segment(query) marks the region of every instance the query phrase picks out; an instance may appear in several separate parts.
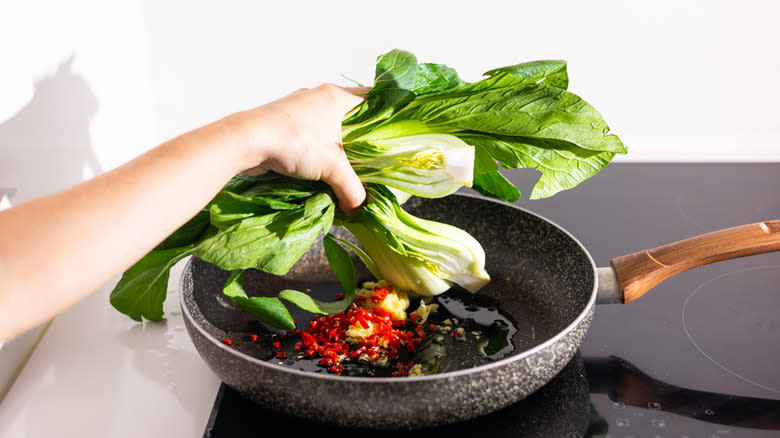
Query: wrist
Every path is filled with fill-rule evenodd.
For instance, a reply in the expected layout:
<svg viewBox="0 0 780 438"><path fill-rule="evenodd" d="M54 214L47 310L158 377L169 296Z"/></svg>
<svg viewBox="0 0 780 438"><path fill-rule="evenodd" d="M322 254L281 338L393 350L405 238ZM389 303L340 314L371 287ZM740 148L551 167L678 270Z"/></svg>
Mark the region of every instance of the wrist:
<svg viewBox="0 0 780 438"><path fill-rule="evenodd" d="M229 151L224 151L229 154L234 174L243 172L252 169L254 174L263 173L269 161L272 157L273 145L277 143L272 137L273 130L266 118L259 114L258 108L232 114L214 123L220 132L220 136L226 140L225 144Z"/></svg>

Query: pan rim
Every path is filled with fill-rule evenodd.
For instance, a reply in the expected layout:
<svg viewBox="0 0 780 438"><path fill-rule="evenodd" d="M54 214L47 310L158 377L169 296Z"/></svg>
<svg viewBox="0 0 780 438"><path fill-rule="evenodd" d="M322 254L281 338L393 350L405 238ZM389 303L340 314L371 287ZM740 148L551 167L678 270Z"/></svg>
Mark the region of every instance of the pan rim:
<svg viewBox="0 0 780 438"><path fill-rule="evenodd" d="M555 222L525 208L503 201L497 200L479 195L459 192L449 196L456 196L481 200L509 207L535 217L551 225L571 239L580 249L589 261L593 276L593 286L588 301L579 314L563 329L541 343L531 348L497 361L471 368L429 375L410 377L374 377L340 376L317 373L281 366L271 361L265 361L229 347L216 338L197 322L184 302L184 294L180 291L187 284L184 280L192 266L192 256L188 257L184 268L182 272L178 295L182 313L192 327L211 343L213 347L219 348L240 359L246 360L255 365L268 368L273 372L288 373L292 375L320 380L359 384L388 384L399 385L411 382L436 381L459 377L499 367L528 358L561 342L563 338L580 326L589 316L591 310L595 307L598 290L598 273L596 264L591 255L582 243L567 230Z"/></svg>

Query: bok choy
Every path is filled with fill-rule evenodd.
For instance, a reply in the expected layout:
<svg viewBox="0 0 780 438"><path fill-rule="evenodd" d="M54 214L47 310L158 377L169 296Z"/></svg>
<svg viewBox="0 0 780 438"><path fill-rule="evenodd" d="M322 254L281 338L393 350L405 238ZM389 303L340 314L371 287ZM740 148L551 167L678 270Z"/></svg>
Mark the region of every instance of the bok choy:
<svg viewBox="0 0 780 438"><path fill-rule="evenodd" d="M382 140L349 143L344 149L353 168L364 183L379 183L413 195L428 198L437 198L451 194L461 187L472 185L475 153L474 148L456 136L445 134L421 134Z"/></svg>
<svg viewBox="0 0 780 438"><path fill-rule="evenodd" d="M111 293L111 304L133 319L161 320L170 268L181 259L193 255L232 272L223 292L237 304L265 323L290 330L295 326L284 302L324 315L345 310L356 296L357 280L351 258L342 245L354 251L378 279L385 279L411 294L428 295L443 293L455 283L473 292L489 281L483 248L474 238L461 229L409 215L400 205L409 196L436 198L446 196L466 185L488 196L511 202L520 198L520 191L501 174L501 169L532 168L542 173L528 198L542 199L573 187L600 171L618 154L628 150L593 107L567 89L569 82L565 61L535 61L490 70L477 82L467 83L451 68L441 64L419 63L411 53L396 49L377 58L374 83L365 101L343 119L342 138L347 157L368 191L367 204L349 218L336 208L331 188L319 181L303 181L271 173L255 177L236 175L204 209L127 271ZM276 297L250 297L241 285L241 273L246 269L259 269L272 274L285 274L323 233L327 258L345 290L344 300L322 303L299 291L285 290ZM338 240L327 232L334 226L346 227L361 245Z"/></svg>
<svg viewBox="0 0 780 438"><path fill-rule="evenodd" d="M381 186L368 186L368 202L364 208L342 222L364 247L365 251L376 267L380 277L402 290L411 291L419 295L435 295L445 292L455 283L474 293L491 279L485 270L485 253L479 242L465 231L447 224L427 220L411 215L402 209L392 193Z"/></svg>

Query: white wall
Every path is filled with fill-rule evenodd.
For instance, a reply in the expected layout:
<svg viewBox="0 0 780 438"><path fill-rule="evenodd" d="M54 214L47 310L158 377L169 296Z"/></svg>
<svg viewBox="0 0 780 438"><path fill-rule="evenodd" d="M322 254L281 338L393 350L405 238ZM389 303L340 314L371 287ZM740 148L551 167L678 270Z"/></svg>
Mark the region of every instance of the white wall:
<svg viewBox="0 0 780 438"><path fill-rule="evenodd" d="M471 82L490 68L536 59L568 59L572 90L597 107L631 150L618 161L780 161L780 31L775 23L780 14L780 3L771 0L709 1L658 0L651 2L603 1L384 1L308 2L295 1L131 0L120 2L89 0L7 0L0 3L0 209L63 188L123 163L169 137L238 110L258 105L297 89L326 81L347 84L341 74L370 84L375 56L395 47L410 50L422 61L446 63ZM35 330L5 349L0 371L1 385L35 336Z"/></svg>
<svg viewBox="0 0 780 438"><path fill-rule="evenodd" d="M352 2L169 1L14 1L2 2L0 12L0 201L14 203L61 188L127 161L160 141L234 111L260 104L298 88L326 81L348 84L341 74L370 83L376 55L395 47L414 51L420 60L445 63L455 67L466 80L475 80L488 68L541 58L568 59L572 89L597 107L631 150L621 161L780 161L780 33L774 23L780 12L780 3L771 1L691 2L662 0L644 3L616 1L478 2L432 1Z"/></svg>
<svg viewBox="0 0 780 438"><path fill-rule="evenodd" d="M371 81L375 56L394 47L410 50L421 60L445 63L457 69L466 80L475 80L489 68L535 59L568 59L572 90L596 106L632 150L625 159L647 161L780 160L780 32L776 23L780 13L780 3L769 1L669 1L641 2L611 1L471 2L417 0L376 2L312 2L308 7L302 2L229 2L191 1L185 10L168 2L147 1L145 10L148 50L160 133L167 136L240 107L255 105L300 87L330 81L345 83L341 74L366 82Z"/></svg>

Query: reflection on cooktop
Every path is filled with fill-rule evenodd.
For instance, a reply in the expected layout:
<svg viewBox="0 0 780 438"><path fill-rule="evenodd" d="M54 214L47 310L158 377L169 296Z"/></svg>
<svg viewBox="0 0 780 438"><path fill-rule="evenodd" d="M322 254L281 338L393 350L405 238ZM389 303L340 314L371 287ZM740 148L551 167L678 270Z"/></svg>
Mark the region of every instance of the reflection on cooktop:
<svg viewBox="0 0 780 438"><path fill-rule="evenodd" d="M578 353L557 377L547 385L527 398L503 410L470 421L436 428L402 432L407 436L474 436L480 434L495 437L571 437L662 436L664 431L675 436L712 436L770 436L780 429L780 400L745 397L693 390L664 383L649 376L625 360L614 356L605 358L584 358ZM204 436L209 438L254 436L260 430L294 430L298 436L329 431L337 433L339 429L282 415L268 408L254 404L226 385L222 385ZM594 400L604 393L612 401L608 411L598 407ZM372 436L397 436L398 431L371 431Z"/></svg>
<svg viewBox="0 0 780 438"><path fill-rule="evenodd" d="M583 358L577 355L558 375L545 386L527 398L500 411L466 422L436 428L402 432L405 436L480 436L488 433L490 437L539 436L585 436L591 418L587 383ZM258 406L223 384L220 390L204 436L210 438L230 437L235 438L255 436L259 430L294 430L296 436L305 436L330 431L335 433L344 432L337 428L285 416L265 407ZM372 437L398 437L398 431L370 431Z"/></svg>
<svg viewBox="0 0 780 438"><path fill-rule="evenodd" d="M669 413L700 421L734 427L763 430L780 430L780 400L736 396L711 392L697 391L668 384L650 377L625 360L617 357L611 357L600 359L585 359L591 394L605 393L618 406L634 406L653 412L656 420L667 422L661 413Z"/></svg>

